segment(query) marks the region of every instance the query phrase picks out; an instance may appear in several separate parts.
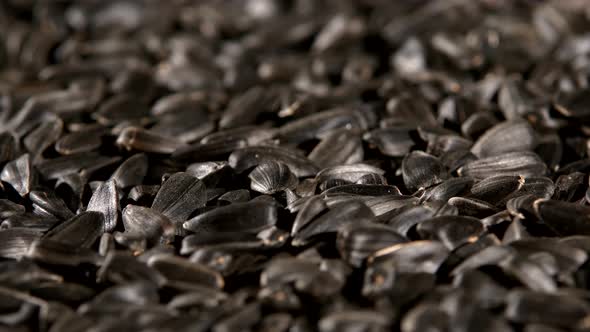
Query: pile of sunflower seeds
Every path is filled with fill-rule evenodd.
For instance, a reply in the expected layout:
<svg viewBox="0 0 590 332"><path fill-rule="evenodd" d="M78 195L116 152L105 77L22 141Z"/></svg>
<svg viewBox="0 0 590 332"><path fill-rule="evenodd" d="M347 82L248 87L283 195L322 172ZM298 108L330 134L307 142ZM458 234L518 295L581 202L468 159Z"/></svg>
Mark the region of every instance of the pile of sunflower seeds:
<svg viewBox="0 0 590 332"><path fill-rule="evenodd" d="M106 331L185 332L203 331L328 332L371 331L512 331L590 331L590 8L585 1L436 0L432 1L353 0L84 0L3 0L0 11L0 331Z"/></svg>

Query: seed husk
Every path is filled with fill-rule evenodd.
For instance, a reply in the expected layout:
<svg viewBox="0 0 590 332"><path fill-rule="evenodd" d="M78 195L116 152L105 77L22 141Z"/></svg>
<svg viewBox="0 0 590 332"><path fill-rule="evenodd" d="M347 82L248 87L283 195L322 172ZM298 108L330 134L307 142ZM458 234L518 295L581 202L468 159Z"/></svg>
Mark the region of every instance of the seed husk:
<svg viewBox="0 0 590 332"><path fill-rule="evenodd" d="M287 165L280 163L270 161L259 164L249 175L251 182L251 189L264 194L272 194L287 189L293 189L298 183L297 177L292 173Z"/></svg>
<svg viewBox="0 0 590 332"><path fill-rule="evenodd" d="M161 213L177 223L181 223L188 219L191 213L200 207L204 206L207 198L205 194L205 187L202 181L186 173L181 172L172 175L160 188L156 196L152 205L152 209Z"/></svg>
<svg viewBox="0 0 590 332"><path fill-rule="evenodd" d="M9 183L18 193L19 195L24 196L28 195L35 183L37 178L35 169L33 168L31 159L29 154L23 154L22 156L6 165L0 174L0 179L5 182Z"/></svg>
<svg viewBox="0 0 590 332"><path fill-rule="evenodd" d="M469 176L478 179L485 179L493 176L508 175L527 177L536 176L542 176L546 174L547 168L543 161L535 153L529 152L511 152L495 156L480 159L469 163L459 169L458 172L461 176Z"/></svg>
<svg viewBox="0 0 590 332"><path fill-rule="evenodd" d="M531 126L525 121L508 121L497 125L485 132L475 143L471 149L473 154L481 158L497 155L509 152L524 151L531 151L536 147L537 141L535 132Z"/></svg>
<svg viewBox="0 0 590 332"><path fill-rule="evenodd" d="M110 180L100 184L93 194L88 204L87 211L92 211L99 212L103 215L104 225L104 232L112 232L117 225L119 219L120 207L120 201L115 180Z"/></svg>
<svg viewBox="0 0 590 332"><path fill-rule="evenodd" d="M444 181L446 177L446 172L444 168L436 158L423 152L412 152L403 159L402 166L402 171L404 183L409 190L413 191L426 188L440 183Z"/></svg>

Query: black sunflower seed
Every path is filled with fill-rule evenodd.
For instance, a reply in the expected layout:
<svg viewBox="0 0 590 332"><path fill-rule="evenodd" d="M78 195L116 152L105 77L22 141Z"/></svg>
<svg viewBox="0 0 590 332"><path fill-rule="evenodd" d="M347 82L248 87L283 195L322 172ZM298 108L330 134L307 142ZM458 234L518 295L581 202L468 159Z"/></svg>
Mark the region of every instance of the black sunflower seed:
<svg viewBox="0 0 590 332"><path fill-rule="evenodd" d="M394 127L390 128L376 129L364 135L363 139L371 144L376 146L383 155L387 156L398 157L405 156L415 144L414 141L410 135L411 127Z"/></svg>
<svg viewBox="0 0 590 332"><path fill-rule="evenodd" d="M206 267L199 264L193 263L185 259L163 254L150 257L147 264L161 273L166 278L167 282L176 285L180 287L203 286L221 289L224 287L224 280L218 273Z"/></svg>
<svg viewBox="0 0 590 332"><path fill-rule="evenodd" d="M12 160L17 152L17 147L16 143L15 138L12 134L8 133L0 133L0 162L3 163L7 161Z"/></svg>
<svg viewBox="0 0 590 332"><path fill-rule="evenodd" d="M33 208L35 213L43 215L51 215L63 220L66 220L74 217L74 213L70 210L62 199L54 194L52 191L31 191L29 196L31 201L33 204Z"/></svg>
<svg viewBox="0 0 590 332"><path fill-rule="evenodd" d="M358 267L362 264L363 260L375 252L381 249L400 243L406 242L406 239L391 228L384 225L367 223L362 225L347 225L341 228L338 233L337 246L341 256L345 259L352 265Z"/></svg>
<svg viewBox="0 0 590 332"><path fill-rule="evenodd" d="M175 228L173 224L169 219L152 209L132 205L128 205L123 211L123 225L125 229L124 235L127 240L140 240L145 239L152 242L157 242L161 236L164 238L169 238L175 233Z"/></svg>
<svg viewBox="0 0 590 332"><path fill-rule="evenodd" d="M210 133L214 130L214 123L210 120L208 112L190 109L180 112L176 112L162 115L157 118L157 123L150 128L151 131L164 137L174 137L185 143L189 143L201 138Z"/></svg>
<svg viewBox="0 0 590 332"><path fill-rule="evenodd" d="M442 243L437 241L424 240L422 241L415 241L398 244L379 250L369 257L369 262L376 262L390 260L393 265L398 272L417 273L427 273L434 274L449 254L448 250Z"/></svg>
<svg viewBox="0 0 590 332"><path fill-rule="evenodd" d="M381 313L374 311L365 311L359 310L357 311L344 311L336 313L333 313L322 318L319 322L319 330L322 332L343 331L362 330L385 331L390 327L390 322L387 316Z"/></svg>
<svg viewBox="0 0 590 332"><path fill-rule="evenodd" d="M181 141L172 137L166 137L144 129L136 127L127 127L121 131L117 139L117 145L118 145L128 150L135 150L147 152L167 154L171 154L180 148L184 147L186 145Z"/></svg>
<svg viewBox="0 0 590 332"><path fill-rule="evenodd" d="M408 232L416 225L426 220L431 218L435 216L436 211L432 208L425 206L411 206L403 211L397 214L390 219L385 222L391 226L393 230L407 237Z"/></svg>
<svg viewBox="0 0 590 332"><path fill-rule="evenodd" d="M344 185L336 186L326 190L321 194L327 197L348 194L367 196L397 195L402 195L398 188L394 186L385 185L377 184L346 184Z"/></svg>
<svg viewBox="0 0 590 332"><path fill-rule="evenodd" d="M327 134L314 148L310 153L308 157L314 164L322 168L326 168L344 164L354 164L362 161L364 156L364 152L359 134L353 130L336 130Z"/></svg>
<svg viewBox="0 0 590 332"><path fill-rule="evenodd" d="M67 155L92 151L98 149L102 144L102 136L106 133L106 129L102 127L95 127L88 130L73 132L59 139L55 144L55 150L63 155Z"/></svg>
<svg viewBox="0 0 590 332"><path fill-rule="evenodd" d="M129 120L138 120L148 115L149 111L148 107L144 103L130 95L121 94L114 96L103 103L97 111L93 114L97 121L103 124L109 125L110 124L115 124L122 121Z"/></svg>
<svg viewBox="0 0 590 332"><path fill-rule="evenodd" d="M34 160L38 159L44 151L56 141L61 136L64 125L63 121L58 116L54 119L43 123L32 132L26 136L23 142L27 150L32 155Z"/></svg>
<svg viewBox="0 0 590 332"><path fill-rule="evenodd" d="M229 128L252 124L256 122L256 118L261 114L265 112L273 112L274 101L276 93L270 89L266 89L260 86L254 86L242 94L237 96L231 101L221 117L219 124L220 128Z"/></svg>
<svg viewBox="0 0 590 332"><path fill-rule="evenodd" d="M454 249L460 245L467 243L475 242L484 231L483 225L478 219L470 217L454 216L440 216L424 221L417 226L417 230L423 239L438 239L450 249Z"/></svg>
<svg viewBox="0 0 590 332"><path fill-rule="evenodd" d="M514 322L527 323L536 323L552 325L566 328L575 326L588 314L588 307L586 303L580 299L574 297L568 296L548 294L523 290L514 290L508 294L505 314L506 318ZM549 313L548 309L554 306L547 306L548 302L559 306L556 312Z"/></svg>
<svg viewBox="0 0 590 332"><path fill-rule="evenodd" d="M471 152L478 157L483 158L510 152L523 151L531 151L535 148L537 141L535 132L528 122L524 121L507 121L494 126L484 133L475 143L471 149Z"/></svg>
<svg viewBox="0 0 590 332"><path fill-rule="evenodd" d="M110 180L102 183L98 186L91 197L87 207L87 211L93 211L102 213L104 222L104 232L112 232L117 225L119 219L120 207L120 201L116 185L115 180Z"/></svg>
<svg viewBox="0 0 590 332"><path fill-rule="evenodd" d="M540 219L556 233L563 236L572 235L585 235L590 234L590 228L587 219L589 215L589 208L585 206L566 202L544 199L539 199L533 203L535 212Z"/></svg>
<svg viewBox="0 0 590 332"><path fill-rule="evenodd" d="M250 192L249 190L245 189L237 189L239 190L229 191L227 192L217 198L218 202L236 203L241 202L246 202L250 200L251 199Z"/></svg>
<svg viewBox="0 0 590 332"><path fill-rule="evenodd" d="M41 237L42 233L36 230L14 227L12 228L0 230L0 238L2 241L0 247L0 257L14 259L18 259L26 255L28 248L33 242Z"/></svg>
<svg viewBox="0 0 590 332"><path fill-rule="evenodd" d="M33 167L29 154L24 154L17 159L6 164L0 175L1 180L8 183L17 191L19 195L24 196L28 195L35 183L37 178L35 169Z"/></svg>
<svg viewBox="0 0 590 332"><path fill-rule="evenodd" d="M264 161L275 161L280 162L288 166L291 171L298 177L305 177L315 175L318 169L310 160L291 149L268 146L260 146L258 147L248 147L234 151L229 157L229 164L236 172L240 173L250 168L258 165Z"/></svg>
<svg viewBox="0 0 590 332"><path fill-rule="evenodd" d="M86 172L91 173L113 164L121 160L121 157L115 156L112 157L101 155L97 153L90 152L70 155L45 160L36 165L37 168L42 176L52 180L72 175L81 171L82 170L86 170Z"/></svg>
<svg viewBox="0 0 590 332"><path fill-rule="evenodd" d="M75 248L79 247L86 248L91 247L105 230L104 214L100 212L89 211L77 215L47 232L44 237L58 243L74 247Z"/></svg>
<svg viewBox="0 0 590 332"><path fill-rule="evenodd" d="M535 153L529 152L510 152L469 162L457 171L462 176L469 176L478 179L485 179L493 176L506 175L512 175L525 177L538 176L542 176L546 174L547 168L543 161Z"/></svg>
<svg viewBox="0 0 590 332"><path fill-rule="evenodd" d="M111 178L115 183L116 186L120 188L126 188L142 184L144 179L147 174L148 168L148 157L144 154L136 154L123 162L115 171L111 176Z"/></svg>
<svg viewBox="0 0 590 332"><path fill-rule="evenodd" d="M327 212L321 215L304 225L298 224L298 227L302 227L297 231L292 231L293 237L292 245L297 246L302 246L308 243L315 237L325 234L335 233L344 226L351 223L357 223L364 220L370 220L374 215L370 208L361 202L355 201L348 201L332 205Z"/></svg>
<svg viewBox="0 0 590 332"><path fill-rule="evenodd" d="M277 221L277 209L275 204L261 201L254 201L245 203L235 203L230 205L219 207L207 212L201 214L185 222L182 226L188 230L197 233L233 232L256 233L264 229L274 225Z"/></svg>
<svg viewBox="0 0 590 332"><path fill-rule="evenodd" d="M248 176L251 181L251 189L264 194L272 194L285 189L293 189L298 183L297 177L292 173L287 165L272 161L266 161L259 164Z"/></svg>
<svg viewBox="0 0 590 332"><path fill-rule="evenodd" d="M163 183L153 201L152 208L166 216L176 223L181 223L188 219L191 213L200 207L204 206L207 199L203 182L196 178L186 173L176 173Z"/></svg>
<svg viewBox="0 0 590 332"><path fill-rule="evenodd" d="M404 183L409 190L413 191L426 188L444 181L447 176L444 168L436 158L423 152L413 152L405 157L402 163L402 172Z"/></svg>
<svg viewBox="0 0 590 332"><path fill-rule="evenodd" d="M350 108L338 108L336 109L328 110L307 116L293 121L281 127L278 134L279 139L284 143L300 143L304 141L316 138L320 138L324 132L331 130L344 128L351 129L360 129L365 130L375 125L375 118L373 112L369 110Z"/></svg>

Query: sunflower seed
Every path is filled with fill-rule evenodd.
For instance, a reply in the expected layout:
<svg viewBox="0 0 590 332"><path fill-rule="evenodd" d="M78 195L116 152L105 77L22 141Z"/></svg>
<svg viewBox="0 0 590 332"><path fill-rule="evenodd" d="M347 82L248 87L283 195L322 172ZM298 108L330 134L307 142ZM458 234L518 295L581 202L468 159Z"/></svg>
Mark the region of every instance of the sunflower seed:
<svg viewBox="0 0 590 332"><path fill-rule="evenodd" d="M31 133L27 135L23 141L24 145L34 159L35 160L39 159L42 153L57 140L61 136L64 124L62 120L58 117L54 119L43 123Z"/></svg>
<svg viewBox="0 0 590 332"><path fill-rule="evenodd" d="M397 233L389 227L377 224L366 224L364 225L347 225L341 228L338 233L337 246L341 256L345 259L352 265L359 268L364 259L373 253L381 249L400 243L408 241L404 237Z"/></svg>
<svg viewBox="0 0 590 332"><path fill-rule="evenodd" d="M290 149L269 146L265 147L259 146L261 147L248 147L234 151L229 157L229 164L236 172L240 173L265 161L275 161L280 162L288 166L291 171L298 177L314 176L317 172L317 167L305 157Z"/></svg>
<svg viewBox="0 0 590 332"><path fill-rule="evenodd" d="M116 144L128 150L137 150L147 152L167 154L171 154L176 151L176 150L185 146L183 142L174 138L162 136L150 131L141 128L133 127L127 127L120 132Z"/></svg>
<svg viewBox="0 0 590 332"><path fill-rule="evenodd" d="M307 140L315 138L320 138L324 132L331 130L344 128L349 129L367 129L373 126L375 121L374 114L369 110L365 110L350 108L338 108L336 109L328 110L307 116L293 121L281 127L278 134L280 140L284 143L300 143Z"/></svg>
<svg viewBox="0 0 590 332"><path fill-rule="evenodd" d="M161 273L166 278L168 282L172 282L178 285L189 287L193 284L197 286L204 286L213 288L222 289L224 285L224 280L219 274L201 265L194 263L182 258L162 254L160 255L155 255L148 260L148 266L152 267Z"/></svg>
<svg viewBox="0 0 590 332"><path fill-rule="evenodd" d="M103 215L104 225L103 232L112 232L117 225L119 218L120 206L120 202L115 180L110 180L100 184L93 194L88 204L87 211L94 211L99 212Z"/></svg>
<svg viewBox="0 0 590 332"><path fill-rule="evenodd" d="M472 153L481 158L512 152L521 151L531 151L535 148L537 141L533 128L525 121L507 121L499 124L486 131L475 143L471 149Z"/></svg>
<svg viewBox="0 0 590 332"><path fill-rule="evenodd" d="M175 230L174 226L169 219L152 209L133 205L127 205L123 211L122 214L123 225L125 229L124 235L128 238L135 239L146 239L152 241L158 240L160 236L169 237L173 235Z"/></svg>
<svg viewBox="0 0 590 332"><path fill-rule="evenodd" d="M126 188L142 184L144 179L147 174L148 168L148 157L144 154L136 154L123 162L115 171L111 176L111 178L119 188Z"/></svg>
<svg viewBox="0 0 590 332"><path fill-rule="evenodd" d="M281 163L270 161L264 161L257 166L248 176L251 180L251 189L264 194L272 194L287 189L293 189L298 183L297 177L290 171L288 166Z"/></svg>
<svg viewBox="0 0 590 332"><path fill-rule="evenodd" d="M77 215L46 233L44 237L53 241L69 246L87 248L93 245L104 231L105 227L103 214L99 212L89 211Z"/></svg>
<svg viewBox="0 0 590 332"><path fill-rule="evenodd" d="M324 234L335 233L344 226L353 222L357 223L363 220L370 220L374 215L372 211L363 203L355 201L349 201L332 205L329 209L330 210L304 225L297 224L298 228L301 227L294 235L292 243L295 246L302 246L306 244L314 237Z"/></svg>
<svg viewBox="0 0 590 332"><path fill-rule="evenodd" d="M588 216L588 209L587 207L571 203L545 199L539 199L533 203L535 212L540 219L556 233L563 236L572 235L585 235L590 234L590 229L586 220Z"/></svg>
<svg viewBox="0 0 590 332"><path fill-rule="evenodd" d="M102 136L106 133L106 129L102 127L98 127L85 131L73 132L59 139L55 144L55 150L63 155L67 155L92 151L98 149L102 144Z"/></svg>
<svg viewBox="0 0 590 332"><path fill-rule="evenodd" d="M19 259L25 255L30 245L36 240L40 238L42 234L41 232L24 228L12 228L0 230L0 238L3 239L0 249L0 257L6 258Z"/></svg>
<svg viewBox="0 0 590 332"><path fill-rule="evenodd" d="M20 196L27 196L36 182L36 173L34 168L33 168L29 154L25 154L17 159L6 164L0 175L1 180L8 183L17 191Z"/></svg>
<svg viewBox="0 0 590 332"><path fill-rule="evenodd" d="M54 216L60 219L65 220L69 219L74 217L74 213L67 207L65 203L61 198L57 196L51 191L30 191L30 199L33 204L33 208L36 213L39 214Z"/></svg>
<svg viewBox="0 0 590 332"><path fill-rule="evenodd" d="M505 315L511 321L523 323L536 323L552 325L566 328L576 326L578 322L584 318L588 312L588 307L586 303L574 297L569 297L522 290L514 290L508 294ZM549 314L547 303L559 304L557 315L553 314Z"/></svg>
<svg viewBox="0 0 590 332"><path fill-rule="evenodd" d="M480 235L484 232L484 228L481 222L477 218L458 216L440 216L424 221L417 226L417 230L423 239L439 239L448 248L452 250L461 245L467 243L475 242Z"/></svg>
<svg viewBox="0 0 590 332"><path fill-rule="evenodd" d="M364 156L364 152L359 135L351 130L335 130L335 131L328 133L314 148L307 157L315 164L322 168L334 167L334 166L346 164L354 164L362 161Z"/></svg>
<svg viewBox="0 0 590 332"><path fill-rule="evenodd" d="M446 172L444 168L436 158L423 152L415 151L405 157L402 163L402 171L404 183L409 190L414 191L435 185L444 181L446 177Z"/></svg>
<svg viewBox="0 0 590 332"><path fill-rule="evenodd" d="M534 153L530 152L513 152L485 158L473 161L460 168L457 172L462 176L469 176L478 179L484 179L493 176L506 175L510 175L526 177L537 176L542 176L546 174L547 168L543 161Z"/></svg>
<svg viewBox="0 0 590 332"><path fill-rule="evenodd" d="M251 201L247 203L237 203L217 208L199 215L185 222L183 226L184 228L193 232L226 232L230 231L251 232L257 232L275 224L277 220L277 214L276 205L272 203Z"/></svg>
<svg viewBox="0 0 590 332"><path fill-rule="evenodd" d="M206 202L205 187L202 181L186 173L176 173L169 178L161 187L154 199L152 209L161 213L176 223L181 223L188 219L191 213L200 207L204 206Z"/></svg>

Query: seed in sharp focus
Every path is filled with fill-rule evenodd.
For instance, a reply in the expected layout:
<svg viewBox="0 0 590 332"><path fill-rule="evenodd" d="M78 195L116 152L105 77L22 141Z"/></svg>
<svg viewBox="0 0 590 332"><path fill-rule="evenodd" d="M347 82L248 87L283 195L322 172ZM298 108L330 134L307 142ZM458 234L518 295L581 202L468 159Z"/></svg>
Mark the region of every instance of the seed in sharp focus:
<svg viewBox="0 0 590 332"><path fill-rule="evenodd" d="M101 212L89 211L77 215L47 232L44 237L50 240L75 247L87 248L93 245L103 232L105 228L104 216Z"/></svg>
<svg viewBox="0 0 590 332"><path fill-rule="evenodd" d="M373 218L374 214L363 202L351 201L339 203L335 204L329 208L329 211L321 215L304 226L298 225L298 226L302 227L293 237L292 245L297 246L302 246L307 244L315 237L325 234L335 233L344 226L351 223L356 223Z"/></svg>
<svg viewBox="0 0 590 332"><path fill-rule="evenodd" d="M174 226L169 219L152 209L133 205L127 205L122 213L123 225L125 229L124 233L127 237L135 239L146 239L152 241L156 240L161 236L166 237L170 237L174 234L175 230Z"/></svg>
<svg viewBox="0 0 590 332"><path fill-rule="evenodd" d="M469 162L457 171L462 176L470 176L477 179L485 179L493 176L506 175L512 175L525 177L538 176L542 176L546 174L547 168L543 161L534 152L510 152Z"/></svg>
<svg viewBox="0 0 590 332"><path fill-rule="evenodd" d="M268 161L260 164L248 175L251 181L251 189L264 194L273 194L279 191L287 189L293 189L298 183L297 177L292 173L287 165L272 161Z"/></svg>
<svg viewBox="0 0 590 332"><path fill-rule="evenodd" d="M115 180L110 180L100 184L92 196L88 204L87 211L94 211L102 213L104 218L104 232L112 232L117 225L119 217L120 205L119 195L117 190Z"/></svg>
<svg viewBox="0 0 590 332"><path fill-rule="evenodd" d="M176 223L184 222L190 215L196 209L205 205L207 199L203 182L196 178L186 173L181 172L172 175L161 187L156 196L151 208L157 211L168 217Z"/></svg>
<svg viewBox="0 0 590 332"><path fill-rule="evenodd" d="M403 159L402 166L402 170L404 183L409 190L414 191L420 189L426 188L444 181L446 177L446 172L444 168L436 158L423 152L412 152Z"/></svg>
<svg viewBox="0 0 590 332"><path fill-rule="evenodd" d="M251 201L244 203L236 203L216 208L210 211L200 214L184 223L183 227L188 230L197 233L212 233L235 232L256 233L275 224L278 218L276 204L272 203Z"/></svg>
<svg viewBox="0 0 590 332"><path fill-rule="evenodd" d="M30 192L29 198L33 204L34 211L49 214L63 220L66 220L74 217L74 213L67 206L64 201L53 192L51 191L35 191Z"/></svg>

